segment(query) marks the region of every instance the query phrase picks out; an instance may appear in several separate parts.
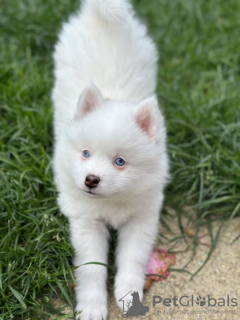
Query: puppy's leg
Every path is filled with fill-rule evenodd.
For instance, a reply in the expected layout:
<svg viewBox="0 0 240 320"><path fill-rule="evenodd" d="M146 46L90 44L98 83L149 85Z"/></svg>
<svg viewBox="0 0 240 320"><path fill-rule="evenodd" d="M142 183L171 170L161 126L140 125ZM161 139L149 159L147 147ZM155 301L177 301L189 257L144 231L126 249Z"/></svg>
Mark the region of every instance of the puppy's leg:
<svg viewBox="0 0 240 320"><path fill-rule="evenodd" d="M70 219L70 223L72 243L76 251L74 264L81 267L76 269L75 273L76 283L76 296L77 302L76 311L82 311L80 315L77 316L77 319L86 320L105 320L107 317L107 292L106 288L107 270L105 266L94 264L89 264L82 266L82 264L90 262L98 262L106 264L107 262L108 238L108 231L105 224L99 221L84 222L76 219Z"/></svg>
<svg viewBox="0 0 240 320"><path fill-rule="evenodd" d="M150 216L147 212L146 215L136 216L122 226L119 230L118 245L116 259L118 269L115 281L115 295L116 301L119 307L122 308L122 304L119 300L130 291L134 291L139 293L140 300L142 299L146 268L156 237L158 228L158 212Z"/></svg>

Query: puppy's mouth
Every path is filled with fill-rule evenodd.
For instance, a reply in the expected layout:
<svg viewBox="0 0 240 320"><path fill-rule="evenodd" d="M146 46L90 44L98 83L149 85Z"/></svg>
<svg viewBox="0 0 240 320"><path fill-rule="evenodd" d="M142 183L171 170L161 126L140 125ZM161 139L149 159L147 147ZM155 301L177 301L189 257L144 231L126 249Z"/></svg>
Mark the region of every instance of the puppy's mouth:
<svg viewBox="0 0 240 320"><path fill-rule="evenodd" d="M98 198L104 197L103 196L91 190L84 190L85 193L91 197Z"/></svg>
<svg viewBox="0 0 240 320"><path fill-rule="evenodd" d="M103 194L98 192L100 191L93 189L82 188L80 189L82 193L83 193L90 198L97 198L95 199L100 198L98 199L102 198L102 199L111 197L115 195L115 193L111 194Z"/></svg>
<svg viewBox="0 0 240 320"><path fill-rule="evenodd" d="M87 193L93 195L98 195L91 190L86 190L88 191L84 191Z"/></svg>

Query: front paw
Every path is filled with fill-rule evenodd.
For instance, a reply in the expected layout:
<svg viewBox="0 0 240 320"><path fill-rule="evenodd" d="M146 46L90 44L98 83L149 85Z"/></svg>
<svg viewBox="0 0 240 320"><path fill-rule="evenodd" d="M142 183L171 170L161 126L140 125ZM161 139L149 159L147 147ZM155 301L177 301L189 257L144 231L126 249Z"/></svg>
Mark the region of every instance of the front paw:
<svg viewBox="0 0 240 320"><path fill-rule="evenodd" d="M107 316L107 306L105 305L100 304L96 303L94 304L82 305L80 302L76 307L76 311L81 313L76 316L76 320L106 320Z"/></svg>

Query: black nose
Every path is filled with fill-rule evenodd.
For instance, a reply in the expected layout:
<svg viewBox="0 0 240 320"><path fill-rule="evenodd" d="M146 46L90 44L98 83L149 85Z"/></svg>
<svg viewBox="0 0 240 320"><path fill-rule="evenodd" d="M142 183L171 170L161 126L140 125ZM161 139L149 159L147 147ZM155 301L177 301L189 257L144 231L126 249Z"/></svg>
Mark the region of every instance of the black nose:
<svg viewBox="0 0 240 320"><path fill-rule="evenodd" d="M94 175L88 175L85 180L85 185L90 188L95 188L98 184L100 182L100 178Z"/></svg>

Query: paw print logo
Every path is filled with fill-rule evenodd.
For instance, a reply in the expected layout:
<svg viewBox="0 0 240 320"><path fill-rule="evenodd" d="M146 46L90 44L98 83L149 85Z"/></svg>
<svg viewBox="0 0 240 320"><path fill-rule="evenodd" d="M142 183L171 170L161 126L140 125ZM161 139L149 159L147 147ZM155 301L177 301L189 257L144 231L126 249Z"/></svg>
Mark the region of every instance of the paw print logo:
<svg viewBox="0 0 240 320"><path fill-rule="evenodd" d="M197 304L201 306L204 306L206 304L205 297L202 297L200 296L195 299L197 300L196 303Z"/></svg>

